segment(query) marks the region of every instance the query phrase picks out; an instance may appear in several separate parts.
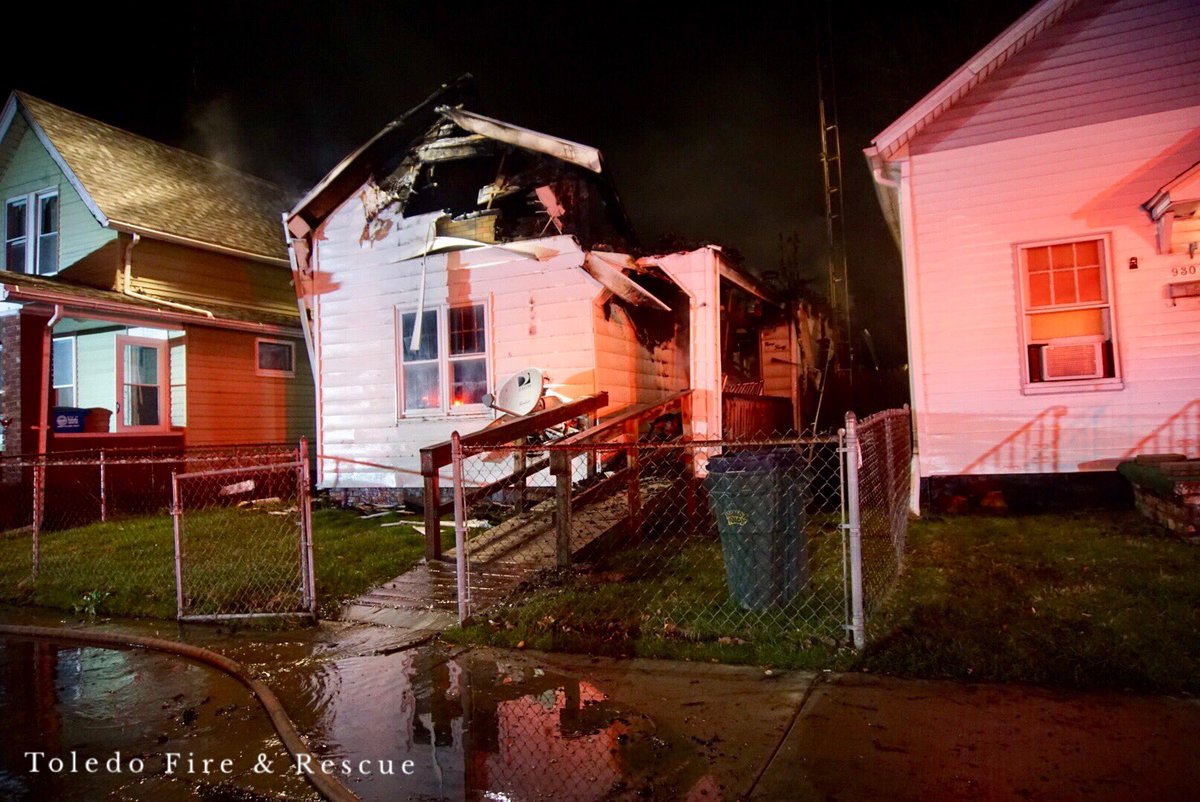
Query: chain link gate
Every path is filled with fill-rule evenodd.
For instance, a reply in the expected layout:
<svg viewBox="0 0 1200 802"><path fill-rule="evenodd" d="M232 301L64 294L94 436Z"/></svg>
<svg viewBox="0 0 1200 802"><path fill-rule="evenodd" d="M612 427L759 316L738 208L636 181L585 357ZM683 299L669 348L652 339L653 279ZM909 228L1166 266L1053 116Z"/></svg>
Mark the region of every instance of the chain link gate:
<svg viewBox="0 0 1200 802"><path fill-rule="evenodd" d="M179 620L198 621L261 617L300 616L316 618L316 604L312 557L311 512L306 444L302 444L294 461L177 473L172 478L177 610Z"/></svg>

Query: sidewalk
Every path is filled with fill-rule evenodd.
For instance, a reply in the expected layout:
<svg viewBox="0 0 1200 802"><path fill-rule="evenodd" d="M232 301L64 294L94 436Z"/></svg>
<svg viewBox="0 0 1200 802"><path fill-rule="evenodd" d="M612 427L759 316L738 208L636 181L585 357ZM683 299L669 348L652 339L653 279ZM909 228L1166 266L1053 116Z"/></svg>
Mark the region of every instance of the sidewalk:
<svg viewBox="0 0 1200 802"><path fill-rule="evenodd" d="M679 734L705 769L699 780L686 789L659 787L658 791L688 799L816 800L1155 800L1184 800L1200 798L1200 701L1113 693L1085 693L1020 686L979 685L850 674L841 675L792 672L768 675L758 668L648 660L613 660L553 654L524 655L520 657L586 677L612 697L654 719L661 731Z"/></svg>
<svg viewBox="0 0 1200 802"><path fill-rule="evenodd" d="M1090 694L1016 686L978 685L842 674L816 685L770 767L755 787L751 798L766 800L1090 800L1186 800L1200 797L1200 763L1195 750L1200 741L1200 701L1108 693Z"/></svg>

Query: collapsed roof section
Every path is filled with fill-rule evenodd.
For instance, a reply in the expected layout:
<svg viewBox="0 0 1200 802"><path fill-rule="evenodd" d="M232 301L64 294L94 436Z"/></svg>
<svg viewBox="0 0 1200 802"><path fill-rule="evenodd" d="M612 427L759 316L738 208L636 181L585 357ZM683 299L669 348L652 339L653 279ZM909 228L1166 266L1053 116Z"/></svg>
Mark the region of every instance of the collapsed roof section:
<svg viewBox="0 0 1200 802"><path fill-rule="evenodd" d="M389 126L336 167L289 215L288 228L298 238L313 230L352 193L367 185L363 198L369 224L384 210L398 210L404 218L442 211L436 235L492 244L559 234L572 235L585 247L629 251L636 243L631 226L596 149L470 112L461 107L468 76L442 89Z"/></svg>

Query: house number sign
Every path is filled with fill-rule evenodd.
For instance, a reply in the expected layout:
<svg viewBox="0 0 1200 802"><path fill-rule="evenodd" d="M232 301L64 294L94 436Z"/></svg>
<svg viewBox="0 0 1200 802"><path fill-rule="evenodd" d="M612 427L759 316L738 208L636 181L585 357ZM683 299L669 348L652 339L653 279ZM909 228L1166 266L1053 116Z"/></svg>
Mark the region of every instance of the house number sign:
<svg viewBox="0 0 1200 802"><path fill-rule="evenodd" d="M1188 264L1186 265L1176 266L1171 268L1171 275L1175 277L1190 276L1200 275L1200 265L1196 264Z"/></svg>

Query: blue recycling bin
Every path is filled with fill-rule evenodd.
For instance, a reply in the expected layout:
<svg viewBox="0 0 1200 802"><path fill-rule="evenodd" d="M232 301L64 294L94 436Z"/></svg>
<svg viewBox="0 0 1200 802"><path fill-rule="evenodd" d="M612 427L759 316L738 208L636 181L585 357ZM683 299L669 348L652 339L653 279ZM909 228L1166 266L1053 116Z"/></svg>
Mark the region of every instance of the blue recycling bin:
<svg viewBox="0 0 1200 802"><path fill-rule="evenodd" d="M810 480L802 454L789 448L765 451L740 451L710 458L704 484L720 537L730 595L743 609L758 610L785 605L807 589L809 578L806 529L806 512Z"/></svg>

